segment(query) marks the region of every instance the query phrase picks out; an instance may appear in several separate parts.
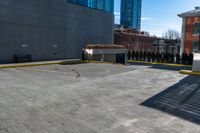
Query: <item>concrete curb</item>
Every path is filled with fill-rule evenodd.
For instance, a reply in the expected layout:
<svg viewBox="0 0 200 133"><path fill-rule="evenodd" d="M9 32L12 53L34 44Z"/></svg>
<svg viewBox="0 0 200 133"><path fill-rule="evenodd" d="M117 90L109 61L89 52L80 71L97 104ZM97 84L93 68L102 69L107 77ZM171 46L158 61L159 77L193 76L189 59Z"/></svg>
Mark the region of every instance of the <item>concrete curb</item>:
<svg viewBox="0 0 200 133"><path fill-rule="evenodd" d="M132 60L128 60L128 62L136 63L140 63L154 65L162 65L174 67L193 67L190 65L178 64L166 63L156 62L152 62L138 61Z"/></svg>
<svg viewBox="0 0 200 133"><path fill-rule="evenodd" d="M182 75L183 74L189 75L200 76L200 72L195 72L188 70L181 70L179 71Z"/></svg>
<svg viewBox="0 0 200 133"><path fill-rule="evenodd" d="M4 64L0 65L0 69L10 68L25 67L41 66L48 65L54 65L56 64L65 65L78 64L83 62L79 59L70 59L72 60L68 60L52 61L45 61L39 62L23 63L8 64Z"/></svg>

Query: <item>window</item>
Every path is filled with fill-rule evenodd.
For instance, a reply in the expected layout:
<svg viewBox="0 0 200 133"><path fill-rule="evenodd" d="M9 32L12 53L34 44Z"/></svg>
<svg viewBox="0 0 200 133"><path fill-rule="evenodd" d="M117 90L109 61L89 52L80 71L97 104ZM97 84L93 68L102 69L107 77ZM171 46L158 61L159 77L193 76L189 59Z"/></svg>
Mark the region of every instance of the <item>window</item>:
<svg viewBox="0 0 200 133"><path fill-rule="evenodd" d="M199 23L195 23L194 26L194 30L193 34L200 34L200 21Z"/></svg>
<svg viewBox="0 0 200 133"><path fill-rule="evenodd" d="M69 2L80 5L84 6L88 6L88 1L84 0L68 0Z"/></svg>
<svg viewBox="0 0 200 133"><path fill-rule="evenodd" d="M194 41L193 40L192 45L193 52L195 52L199 51L199 41Z"/></svg>
<svg viewBox="0 0 200 133"><path fill-rule="evenodd" d="M114 9L114 0L67 0L70 2L76 4L85 6L96 9L102 10L104 11L113 13Z"/></svg>

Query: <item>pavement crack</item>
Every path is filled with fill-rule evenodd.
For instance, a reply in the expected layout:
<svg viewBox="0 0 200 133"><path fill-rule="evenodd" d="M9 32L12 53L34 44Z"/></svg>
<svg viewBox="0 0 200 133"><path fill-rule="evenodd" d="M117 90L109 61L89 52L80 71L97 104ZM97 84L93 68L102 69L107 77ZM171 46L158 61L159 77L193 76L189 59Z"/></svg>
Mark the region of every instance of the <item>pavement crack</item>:
<svg viewBox="0 0 200 133"><path fill-rule="evenodd" d="M80 76L79 72L74 69L71 70L76 73L76 76L74 77L79 78Z"/></svg>

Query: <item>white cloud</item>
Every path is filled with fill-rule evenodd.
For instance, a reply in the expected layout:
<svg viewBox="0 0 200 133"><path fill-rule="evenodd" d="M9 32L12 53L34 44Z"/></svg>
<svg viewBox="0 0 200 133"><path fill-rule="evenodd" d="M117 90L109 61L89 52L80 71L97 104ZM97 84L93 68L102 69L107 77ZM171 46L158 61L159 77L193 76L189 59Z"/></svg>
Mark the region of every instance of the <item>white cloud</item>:
<svg viewBox="0 0 200 133"><path fill-rule="evenodd" d="M141 20L144 21L151 21L155 19L147 17L146 17L142 17Z"/></svg>
<svg viewBox="0 0 200 133"><path fill-rule="evenodd" d="M151 35L162 36L164 32L168 30L169 29L176 30L180 32L181 34L181 28L182 26L180 22L176 20L160 19L153 19L153 21L142 21L142 28L141 28L142 30L150 32Z"/></svg>

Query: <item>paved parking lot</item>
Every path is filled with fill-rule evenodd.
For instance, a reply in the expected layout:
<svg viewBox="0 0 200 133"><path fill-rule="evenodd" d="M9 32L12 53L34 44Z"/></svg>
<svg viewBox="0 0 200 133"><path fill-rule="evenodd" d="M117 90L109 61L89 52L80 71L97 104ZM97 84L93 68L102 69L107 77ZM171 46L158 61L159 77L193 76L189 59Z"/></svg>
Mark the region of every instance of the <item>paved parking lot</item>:
<svg viewBox="0 0 200 133"><path fill-rule="evenodd" d="M106 64L80 64L78 65L55 65L35 67L7 69L0 69L0 133L200 133L200 106L199 102L200 98L200 77L187 76L179 74L177 70L171 68L158 66L144 65L133 65L125 66Z"/></svg>

